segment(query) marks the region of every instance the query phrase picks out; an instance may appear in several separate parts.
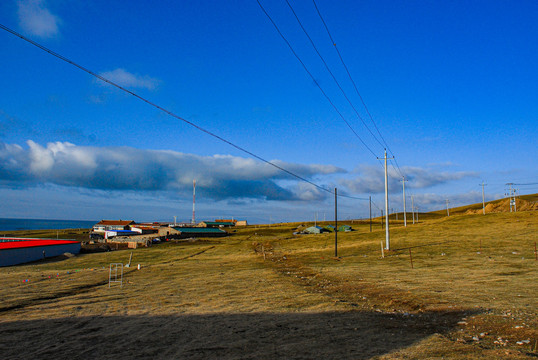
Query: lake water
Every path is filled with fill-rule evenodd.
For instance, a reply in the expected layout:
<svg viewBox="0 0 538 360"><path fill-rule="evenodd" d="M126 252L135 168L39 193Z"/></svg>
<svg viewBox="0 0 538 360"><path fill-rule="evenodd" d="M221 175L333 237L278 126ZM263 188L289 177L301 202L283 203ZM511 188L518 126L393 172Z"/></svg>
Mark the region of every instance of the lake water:
<svg viewBox="0 0 538 360"><path fill-rule="evenodd" d="M97 221L64 220L27 219L18 219L0 218L0 231L30 230L59 229L77 229L81 228L88 229L92 227Z"/></svg>

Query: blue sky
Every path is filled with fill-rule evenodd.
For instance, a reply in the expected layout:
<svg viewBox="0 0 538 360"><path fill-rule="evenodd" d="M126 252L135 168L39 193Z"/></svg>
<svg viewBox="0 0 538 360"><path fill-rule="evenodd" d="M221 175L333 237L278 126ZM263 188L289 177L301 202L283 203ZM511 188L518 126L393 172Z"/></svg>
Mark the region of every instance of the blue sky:
<svg viewBox="0 0 538 360"><path fill-rule="evenodd" d="M384 146L343 68L312 1L289 1L295 12L359 114L377 138L372 136L342 95L297 22L285 1L260 1L316 81L311 78L287 46L256 1L178 1L149 2L34 0L30 1L5 1L0 4L0 23L219 136L314 183L346 195L373 199L375 215L383 205L383 169L376 157L382 157ZM256 222L293 221L334 216L332 194L300 181L180 121L54 57L7 32L1 30L0 147L0 217L79 219L127 218L137 220L190 219L192 208L192 179L197 179L197 219L234 216ZM407 1L315 1L381 135L396 158L398 166L389 166L390 207L402 212L400 173L406 174L407 210L412 196L421 211L443 208L447 198L455 206L482 201L479 183L486 181L486 199L504 197L507 182L525 184L537 182L538 88L538 4L534 1ZM368 216L367 201L340 198L339 213L343 219ZM354 134L322 94L317 82L358 136ZM538 192L537 185L520 185L521 194Z"/></svg>

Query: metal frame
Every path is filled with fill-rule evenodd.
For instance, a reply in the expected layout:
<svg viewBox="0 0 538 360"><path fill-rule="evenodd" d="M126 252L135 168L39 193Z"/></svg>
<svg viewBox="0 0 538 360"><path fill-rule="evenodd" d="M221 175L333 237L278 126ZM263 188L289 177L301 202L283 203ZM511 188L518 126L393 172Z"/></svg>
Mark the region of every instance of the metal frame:
<svg viewBox="0 0 538 360"><path fill-rule="evenodd" d="M111 263L109 269L109 288L111 287L111 283L120 283L120 287L124 286L123 285L123 263ZM120 268L119 281L118 279L118 267L121 267Z"/></svg>

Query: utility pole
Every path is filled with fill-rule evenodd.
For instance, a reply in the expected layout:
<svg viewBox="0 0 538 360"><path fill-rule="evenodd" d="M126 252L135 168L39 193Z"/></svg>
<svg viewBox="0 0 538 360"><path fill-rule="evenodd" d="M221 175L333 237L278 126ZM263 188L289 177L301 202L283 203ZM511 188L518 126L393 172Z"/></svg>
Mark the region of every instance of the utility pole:
<svg viewBox="0 0 538 360"><path fill-rule="evenodd" d="M195 195L196 181L194 178L193 183L193 204L192 221L193 226L195 223Z"/></svg>
<svg viewBox="0 0 538 360"><path fill-rule="evenodd" d="M337 238L338 229L337 210L337 188L335 188L335 257L338 257L337 246Z"/></svg>
<svg viewBox="0 0 538 360"><path fill-rule="evenodd" d="M371 202L371 196L369 196L369 210L370 226L370 232L372 232L372 219Z"/></svg>
<svg viewBox="0 0 538 360"><path fill-rule="evenodd" d="M404 227L408 226L407 225L406 220L406 205L405 188L405 182L409 180L404 179L406 178L405 177L404 175L402 180L401 180L403 187L403 205L404 223Z"/></svg>
<svg viewBox="0 0 538 360"><path fill-rule="evenodd" d="M481 182L483 183L478 185L480 186L481 184L482 188L482 192L483 208L483 215L485 215L485 201L484 190L484 186L488 185L484 183L484 181Z"/></svg>
<svg viewBox="0 0 538 360"><path fill-rule="evenodd" d="M516 196L515 198L516 189L513 189L512 186L515 183L506 183L506 185L509 185L509 191L510 207L510 212L512 212L512 208L513 208L515 213L517 211L516 204Z"/></svg>
<svg viewBox="0 0 538 360"><path fill-rule="evenodd" d="M414 208L414 197L415 196L411 195L412 208L412 212L413 224L415 224Z"/></svg>
<svg viewBox="0 0 538 360"><path fill-rule="evenodd" d="M449 216L449 207L448 203L449 205L449 200L448 199L444 200L446 201L447 212L447 216Z"/></svg>
<svg viewBox="0 0 538 360"><path fill-rule="evenodd" d="M387 154L386 150L385 148L384 155L384 159L383 157L384 162L385 174L385 206L386 228L386 244L385 248L386 250L390 250L390 242L389 221L389 210L388 189L388 176L387 159L388 161ZM389 159L394 159L394 157L393 157ZM380 160L382 159L378 158L376 159Z"/></svg>
<svg viewBox="0 0 538 360"><path fill-rule="evenodd" d="M380 216L381 224L381 225L382 230L384 226L383 217L383 210L379 210L381 211L381 218Z"/></svg>

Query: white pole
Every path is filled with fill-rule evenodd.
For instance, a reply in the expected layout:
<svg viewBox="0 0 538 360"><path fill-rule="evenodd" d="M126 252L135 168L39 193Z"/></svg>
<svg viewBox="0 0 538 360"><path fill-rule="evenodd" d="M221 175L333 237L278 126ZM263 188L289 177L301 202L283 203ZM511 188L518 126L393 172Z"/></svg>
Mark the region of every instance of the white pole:
<svg viewBox="0 0 538 360"><path fill-rule="evenodd" d="M390 251L390 242L389 221L389 211L388 190L388 176L387 159L388 161L387 154L386 150L385 148L384 155L384 159L383 157L385 168L385 208L386 230L386 245L385 249ZM378 160L382 160L380 159L378 158Z"/></svg>
<svg viewBox="0 0 538 360"><path fill-rule="evenodd" d="M403 204L404 220L404 224L405 228L407 226L406 219L406 205L405 188L405 183L407 180L406 181L405 176L403 176L402 185L403 183Z"/></svg>
<svg viewBox="0 0 538 360"><path fill-rule="evenodd" d="M449 216L449 206L448 203L449 205L449 201L447 198L446 200L447 212L447 216Z"/></svg>

